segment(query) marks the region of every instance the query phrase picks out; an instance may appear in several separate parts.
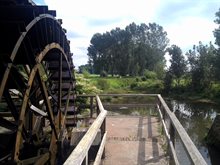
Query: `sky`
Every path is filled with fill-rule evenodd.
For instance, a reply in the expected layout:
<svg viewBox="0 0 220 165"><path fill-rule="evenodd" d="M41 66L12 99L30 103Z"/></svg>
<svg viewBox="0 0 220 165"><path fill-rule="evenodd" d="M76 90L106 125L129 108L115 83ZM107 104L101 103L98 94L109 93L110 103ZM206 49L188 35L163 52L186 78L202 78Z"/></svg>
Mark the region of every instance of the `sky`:
<svg viewBox="0 0 220 165"><path fill-rule="evenodd" d="M123 29L128 25L133 22L137 24L144 23L146 24L154 22L162 26L167 33L170 41L170 45L174 44L180 47L184 54L195 45L197 45L201 40L204 44L208 44L211 40L214 44L215 40L213 33L214 29L218 27L214 22L215 18L215 14L220 8L220 0L32 0L39 5L48 5L49 9L57 11L57 19L60 18L64 21L62 26L67 30L67 36L71 43L71 52L74 54L73 59L74 65L77 67L85 64L88 62L87 49L89 47L92 36L96 33L104 33L118 27Z"/></svg>

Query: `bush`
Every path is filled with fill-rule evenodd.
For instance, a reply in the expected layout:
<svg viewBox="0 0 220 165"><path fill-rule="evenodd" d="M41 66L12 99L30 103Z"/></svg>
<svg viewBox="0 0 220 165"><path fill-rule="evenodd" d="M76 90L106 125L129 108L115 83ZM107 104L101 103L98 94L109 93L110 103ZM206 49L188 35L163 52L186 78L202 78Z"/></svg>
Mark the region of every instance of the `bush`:
<svg viewBox="0 0 220 165"><path fill-rule="evenodd" d="M145 77L141 77L141 78L142 81L146 81L148 79Z"/></svg>
<svg viewBox="0 0 220 165"><path fill-rule="evenodd" d="M138 84L139 83L135 82L131 84L130 87L131 89L135 89L138 85Z"/></svg>
<svg viewBox="0 0 220 165"><path fill-rule="evenodd" d="M146 80L148 81L136 82L131 84L130 88L134 90L142 91L142 92L144 91L148 93L161 93L164 87L162 81L158 80Z"/></svg>
<svg viewBox="0 0 220 165"><path fill-rule="evenodd" d="M144 77L147 79L157 79L157 74L155 72L147 70L144 70Z"/></svg>
<svg viewBox="0 0 220 165"><path fill-rule="evenodd" d="M137 76L135 79L136 82L139 82L140 80Z"/></svg>
<svg viewBox="0 0 220 165"><path fill-rule="evenodd" d="M101 90L97 89L96 86L95 87L92 83L91 85L91 81L90 81L83 76L85 75L80 74L76 74L75 72L76 80L76 93L79 94L96 94L101 93Z"/></svg>
<svg viewBox="0 0 220 165"><path fill-rule="evenodd" d="M83 70L82 73L85 78L89 78L90 74L87 70Z"/></svg>
<svg viewBox="0 0 220 165"><path fill-rule="evenodd" d="M110 88L110 86L109 82L105 79L98 79L97 82L97 86L102 90L106 90Z"/></svg>
<svg viewBox="0 0 220 165"><path fill-rule="evenodd" d="M102 72L101 70L100 77L108 77L108 73L107 72L103 70Z"/></svg>

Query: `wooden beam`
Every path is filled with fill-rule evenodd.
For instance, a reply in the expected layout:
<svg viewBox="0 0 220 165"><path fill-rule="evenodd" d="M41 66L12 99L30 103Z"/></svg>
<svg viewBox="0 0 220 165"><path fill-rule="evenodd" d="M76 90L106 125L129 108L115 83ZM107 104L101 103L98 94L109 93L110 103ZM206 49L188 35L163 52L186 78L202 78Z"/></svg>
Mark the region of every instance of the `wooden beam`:
<svg viewBox="0 0 220 165"><path fill-rule="evenodd" d="M97 101L101 112L93 123L90 127L86 134L84 136L76 147L72 152L68 158L65 162L64 165L78 165L82 164L82 163L86 156L96 136L98 131L107 115L107 111L105 110L104 109L98 96L95 97L99 100Z"/></svg>
<svg viewBox="0 0 220 165"><path fill-rule="evenodd" d="M98 152L96 156L95 161L93 165L100 165L101 164L101 160L105 146L107 134L107 132L105 132L104 137L103 135L102 141L99 148Z"/></svg>
<svg viewBox="0 0 220 165"><path fill-rule="evenodd" d="M186 150L186 152L191 160L193 162L191 163L202 165L207 165L206 161L204 159L194 144L185 130L177 118L174 113L172 113L162 97L160 96L162 95L158 95L158 98L160 102L161 102L164 109L164 110L168 116L175 130L178 134Z"/></svg>
<svg viewBox="0 0 220 165"><path fill-rule="evenodd" d="M170 149L170 151L172 155L172 157L174 161L175 165L180 165L180 164L177 157L175 149L172 142L170 138L170 136L168 132L168 130L165 123L161 110L159 106L159 104L157 107L159 112L160 118L162 123L163 129L165 133L166 138L168 142L168 145Z"/></svg>

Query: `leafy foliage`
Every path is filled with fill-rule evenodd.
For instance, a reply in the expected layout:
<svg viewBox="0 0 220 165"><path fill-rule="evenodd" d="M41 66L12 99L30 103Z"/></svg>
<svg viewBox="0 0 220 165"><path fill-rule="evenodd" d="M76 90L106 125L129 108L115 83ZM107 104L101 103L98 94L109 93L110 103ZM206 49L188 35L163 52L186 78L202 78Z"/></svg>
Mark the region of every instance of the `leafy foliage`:
<svg viewBox="0 0 220 165"><path fill-rule="evenodd" d="M87 79L81 74L76 74L75 72L76 80L77 80L76 83L76 93L79 94L96 94L101 93L101 90L99 89L91 83L89 79Z"/></svg>
<svg viewBox="0 0 220 165"><path fill-rule="evenodd" d="M180 79L184 74L186 70L186 62L183 55L182 56L182 52L181 50L178 46L174 45L171 46L171 47L167 49L168 53L170 54L171 58L170 63L171 61L170 71L172 74L177 80L177 84L179 87L180 81Z"/></svg>
<svg viewBox="0 0 220 165"><path fill-rule="evenodd" d="M188 58L189 67L189 71L191 78L191 85L193 89L194 90L198 91L209 88L211 84L211 80L212 82L214 79L214 61L215 57L214 52L215 54L215 49L211 42L209 45L204 45L200 42L199 41L199 45L193 47L193 50L189 50L186 54L186 55Z"/></svg>
<svg viewBox="0 0 220 165"><path fill-rule="evenodd" d="M99 74L103 71L106 71L108 74L124 76L129 75L135 76L139 75L143 75L144 70L147 69L153 71L156 69L158 73L162 71L157 70L159 69L164 70L165 64L164 60L165 49L169 41L167 38L167 33L163 29L163 27L154 23L150 23L147 25L143 23L139 25L132 23L124 29L117 28L110 31L102 34L98 33L94 34L90 42L91 44L88 48L89 64L92 68L95 74ZM155 67L155 66L161 66L156 68Z"/></svg>

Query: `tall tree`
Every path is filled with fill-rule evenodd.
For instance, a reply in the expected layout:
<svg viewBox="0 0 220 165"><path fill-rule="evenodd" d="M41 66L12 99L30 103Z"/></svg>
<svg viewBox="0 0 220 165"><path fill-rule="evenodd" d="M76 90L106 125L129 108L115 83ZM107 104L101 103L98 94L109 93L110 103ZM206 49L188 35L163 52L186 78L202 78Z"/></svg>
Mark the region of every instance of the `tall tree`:
<svg viewBox="0 0 220 165"><path fill-rule="evenodd" d="M155 70L159 73L163 73L157 69L160 69L164 70L165 62L164 53L165 55L165 49L169 41L167 38L167 33L163 30L162 26L158 25L154 23L147 25L143 23L139 25L132 23L124 29L117 28L110 31L102 34L98 33L94 34L90 42L91 44L88 49L89 62L93 69L95 73L101 73L101 71L105 71L112 74L118 74L122 76L129 74L132 75L142 75L145 69L153 71ZM154 66L160 66L159 68Z"/></svg>
<svg viewBox="0 0 220 165"><path fill-rule="evenodd" d="M189 72L191 77L191 86L192 86L194 90L199 91L206 89L207 89L210 87L211 83L214 79L214 66L213 66L215 55L215 49L211 41L209 45L203 45L200 41L198 46L196 46L194 45L192 50L189 50L186 54L186 55L188 59L189 68Z"/></svg>
<svg viewBox="0 0 220 165"><path fill-rule="evenodd" d="M184 57L182 53L182 50L176 45L172 45L171 47L167 49L168 52L171 57L170 62L171 62L170 71L174 78L176 79L178 87L180 84L180 82L181 78L184 74L186 70L186 62Z"/></svg>
<svg viewBox="0 0 220 165"><path fill-rule="evenodd" d="M216 54L216 57L214 65L215 65L215 73L216 73L215 75L218 80L220 80L220 64L219 66L220 62L220 8L218 12L216 12L215 16L216 14L216 18L214 22L218 25L218 28L214 30L215 43L218 47Z"/></svg>

